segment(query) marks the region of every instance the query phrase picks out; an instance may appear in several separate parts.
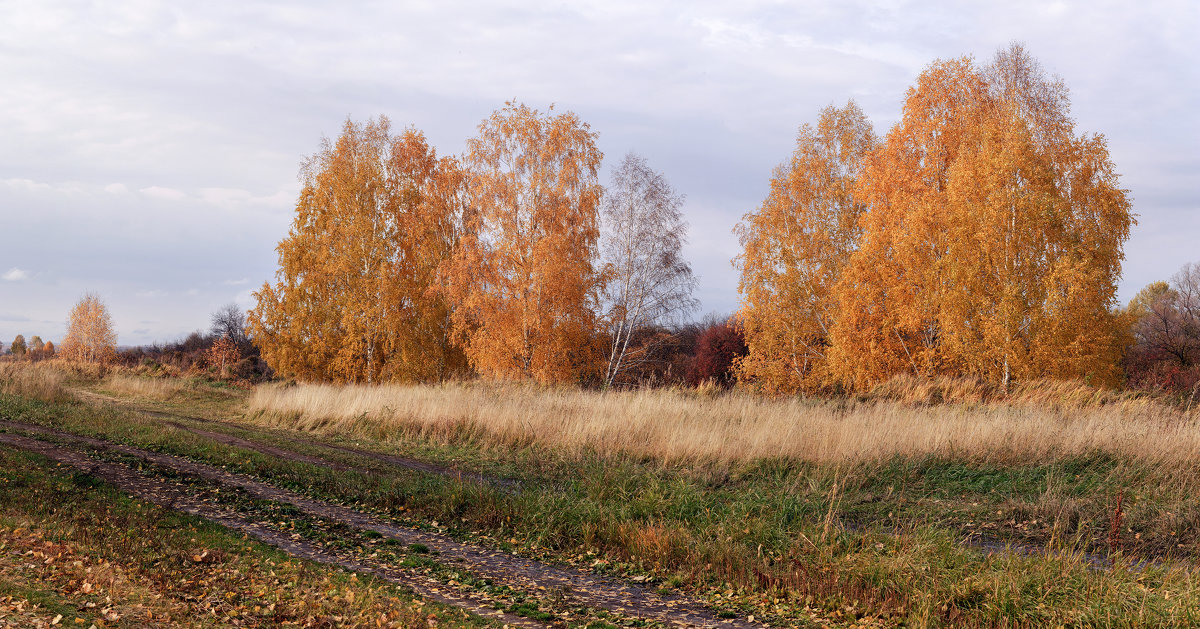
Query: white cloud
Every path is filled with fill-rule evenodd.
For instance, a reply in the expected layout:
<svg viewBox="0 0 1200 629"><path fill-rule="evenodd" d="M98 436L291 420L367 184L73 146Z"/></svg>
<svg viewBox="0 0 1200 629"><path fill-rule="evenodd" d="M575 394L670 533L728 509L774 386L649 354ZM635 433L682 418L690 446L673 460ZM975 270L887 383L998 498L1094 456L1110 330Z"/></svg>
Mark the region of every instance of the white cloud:
<svg viewBox="0 0 1200 629"><path fill-rule="evenodd" d="M186 197L185 193L177 189L165 187L153 186L139 189L139 192L148 197L156 199L169 200L179 200Z"/></svg>
<svg viewBox="0 0 1200 629"><path fill-rule="evenodd" d="M294 203L295 192L285 188L268 195L257 195L247 190L231 188L210 188L200 188L199 197L204 202L226 209L242 209L253 206L258 206L270 208L288 208Z"/></svg>
<svg viewBox="0 0 1200 629"><path fill-rule="evenodd" d="M238 293L234 298L234 302L245 309L249 309L255 306L257 303L254 293L256 289L248 289Z"/></svg>
<svg viewBox="0 0 1200 629"><path fill-rule="evenodd" d="M154 299L167 296L168 292L163 290L155 289L150 289L146 290L141 290L134 293L136 297L146 299Z"/></svg>
<svg viewBox="0 0 1200 629"><path fill-rule="evenodd" d="M24 178L12 178L3 180L4 185L11 188L21 190L32 192L49 190L53 187L48 184L39 182Z"/></svg>
<svg viewBox="0 0 1200 629"><path fill-rule="evenodd" d="M225 285L232 286L239 286L244 285L249 283L249 278L240 278L242 279L230 280L226 280L222 283Z"/></svg>
<svg viewBox="0 0 1200 629"><path fill-rule="evenodd" d="M103 189L106 193L113 194L123 194L128 192L128 189L126 185L121 183L113 183L105 186Z"/></svg>
<svg viewBox="0 0 1200 629"><path fill-rule="evenodd" d="M22 281L28 278L28 272L22 269L14 267L3 274L2 279L9 282Z"/></svg>

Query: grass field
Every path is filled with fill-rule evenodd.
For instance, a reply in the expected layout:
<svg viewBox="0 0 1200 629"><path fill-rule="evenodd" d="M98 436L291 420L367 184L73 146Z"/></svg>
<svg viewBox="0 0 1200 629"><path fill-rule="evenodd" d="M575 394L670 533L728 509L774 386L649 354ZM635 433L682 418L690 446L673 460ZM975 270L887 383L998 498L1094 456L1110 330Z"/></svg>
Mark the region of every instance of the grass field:
<svg viewBox="0 0 1200 629"><path fill-rule="evenodd" d="M860 400L818 401L676 391L604 393L471 384L374 388L264 387L248 394L198 382L126 383L67 374L59 385L68 389L82 386L148 408L196 416L214 414L237 419L223 431L281 445L293 434L518 480L522 491L460 483L409 473L362 474L319 469L216 444L119 407L64 401L57 395L21 395L42 388L34 382L7 385L0 406L3 415L221 464L311 494L445 527L456 535L527 555L584 565L666 590L691 592L731 615L754 615L781 626L1194 626L1200 622L1200 587L1192 568L1200 551L1200 474L1194 470L1199 439L1194 410L1080 387L1030 387L1007 399L962 383L901 383ZM368 465L358 458L313 446L304 452L355 465ZM998 552L1004 544L1021 545L1022 551Z"/></svg>

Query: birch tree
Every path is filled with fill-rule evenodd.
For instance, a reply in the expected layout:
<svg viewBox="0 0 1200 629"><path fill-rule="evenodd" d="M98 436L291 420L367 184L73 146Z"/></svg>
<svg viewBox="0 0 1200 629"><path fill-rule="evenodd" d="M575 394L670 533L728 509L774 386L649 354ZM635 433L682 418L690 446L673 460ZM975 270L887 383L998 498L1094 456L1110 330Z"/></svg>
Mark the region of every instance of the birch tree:
<svg viewBox="0 0 1200 629"><path fill-rule="evenodd" d="M510 379L531 379L545 383L574 382L597 370L596 309L602 275L595 267L601 187L596 178L602 155L595 144L595 133L573 113L540 112L523 104L509 103L480 124L478 136L468 141L469 193L471 208L459 249L446 269L447 289L455 305L453 316L455 334L476 370L488 377Z"/></svg>
<svg viewBox="0 0 1200 629"><path fill-rule="evenodd" d="M321 150L306 161L301 172L303 185L290 234L280 244L277 283L264 285L255 295L258 303L249 314L249 330L267 362L279 371L302 379L356 382L434 380L462 370L464 359L449 341L449 310L436 287L438 267L454 248L462 213L461 174L455 159L438 158L419 131L411 129L392 137L389 120L381 118L362 124L347 120L336 142L323 141Z"/></svg>
<svg viewBox="0 0 1200 629"><path fill-rule="evenodd" d="M791 160L777 167L770 183L770 193L758 210L747 214L737 229L744 251L734 262L741 272L738 290L743 300L737 316L743 330L748 352L738 365L739 379L751 381L768 392L814 391L822 386L830 334L837 312L833 289L861 237L860 218L866 206L853 195L862 160L873 148L876 140L869 120L852 100L844 108L830 106L821 111L816 127L806 124L800 128Z"/></svg>
<svg viewBox="0 0 1200 629"><path fill-rule="evenodd" d="M650 168L643 157L630 152L613 173L610 186L606 189L601 211L605 228L601 244L601 259L606 276L603 323L607 334L607 357L604 379L606 386L612 387L624 370L650 359L653 341L631 349L631 343L636 333L654 326L670 324L695 308L698 302L692 298L695 282L690 266L680 253L686 238L687 225L682 216L683 195L676 193L664 176Z"/></svg>
<svg viewBox="0 0 1200 629"><path fill-rule="evenodd" d="M63 340L63 353L68 359L90 362L103 362L110 359L115 354L117 337L107 306L97 294L87 292L73 308L68 317L68 326L66 335Z"/></svg>
<svg viewBox="0 0 1200 629"><path fill-rule="evenodd" d="M1087 379L1096 384L1117 384L1123 333L1113 311L1125 240L1133 221L1130 204L1119 184L1103 135L1075 134L1062 81L1047 77L1022 48L1016 45L1000 52L991 66L980 69L968 58L936 62L926 69L907 95L902 119L868 160L858 186L859 196L871 206L862 219L863 238L836 290L841 315L832 333L831 364L839 381L861 389L898 373L972 375L1007 387L1012 378L1065 377Z"/></svg>

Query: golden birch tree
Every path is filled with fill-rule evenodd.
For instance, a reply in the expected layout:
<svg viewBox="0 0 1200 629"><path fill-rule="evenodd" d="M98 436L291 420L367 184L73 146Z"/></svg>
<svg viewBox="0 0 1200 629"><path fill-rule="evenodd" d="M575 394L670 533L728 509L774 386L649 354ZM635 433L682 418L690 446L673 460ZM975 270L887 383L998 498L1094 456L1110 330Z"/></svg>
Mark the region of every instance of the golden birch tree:
<svg viewBox="0 0 1200 629"><path fill-rule="evenodd" d="M436 287L437 268L454 248L462 213L461 174L455 159L438 158L421 133L410 128L397 137L391 136L389 120L383 117L360 125L347 119L337 142L324 141L321 150L306 161L300 174L304 183L290 234L278 246L280 268L274 285L266 284L255 294L258 302L247 318L250 331L268 363L279 371L302 379L362 382L433 380L461 371L466 362L449 341L449 311Z"/></svg>
<svg viewBox="0 0 1200 629"><path fill-rule="evenodd" d="M968 106L979 101L987 87L968 59L935 62L921 74L916 85L908 90L901 121L893 127L879 147L866 158L857 185L857 196L870 207L861 218L863 233L860 246L848 263L835 289L839 316L832 329L828 362L833 378L852 388L863 388L899 372L930 374L945 368L937 354L939 298L943 293L950 209L940 197L962 144L960 138L973 127Z"/></svg>
<svg viewBox="0 0 1200 629"><path fill-rule="evenodd" d="M934 63L908 93L902 119L870 159L858 186L861 197L871 205L863 218L864 240L837 289L841 316L833 334L834 372L845 384L861 388L898 373L972 375L1007 387L1012 378L1069 377L1110 385L1118 382L1122 332L1112 311L1125 241L1132 223L1129 202L1119 184L1102 135L1075 135L1065 88L1060 80L1048 78L1022 48L1016 45L1000 52L992 64L980 70L968 59Z"/></svg>
<svg viewBox="0 0 1200 629"><path fill-rule="evenodd" d="M598 370L598 338L595 311L601 278L594 266L598 233L597 209L602 191L596 176L603 155L595 146L595 133L573 113L542 112L511 101L480 124L478 136L468 141L469 194L472 210L467 220L460 248L446 272L447 285L454 303L454 330L473 366L482 374L497 378L531 379L548 383L574 382Z"/></svg>
<svg viewBox="0 0 1200 629"><path fill-rule="evenodd" d="M67 359L88 362L105 362L115 356L117 336L106 304L95 293L87 293L76 304L69 314L67 332L63 340L62 352Z"/></svg>
<svg viewBox="0 0 1200 629"><path fill-rule="evenodd" d="M748 352L738 365L738 379L753 382L768 392L812 391L822 386L830 331L837 316L833 288L861 238L859 219L866 206L853 196L863 157L874 148L875 138L870 122L853 100L841 108L830 106L821 111L816 127L806 124L800 128L791 161L777 167L771 181L770 193L758 211L746 214L737 230L744 252L735 261L741 272L739 287L742 303L737 316L743 328Z"/></svg>

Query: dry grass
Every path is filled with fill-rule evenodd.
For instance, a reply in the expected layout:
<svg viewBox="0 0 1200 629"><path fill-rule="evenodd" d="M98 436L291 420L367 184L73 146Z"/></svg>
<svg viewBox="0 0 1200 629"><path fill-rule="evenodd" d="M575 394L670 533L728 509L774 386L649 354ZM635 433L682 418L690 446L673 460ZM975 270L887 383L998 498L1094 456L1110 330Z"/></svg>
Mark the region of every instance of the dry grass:
<svg viewBox="0 0 1200 629"><path fill-rule="evenodd" d="M188 382L177 379L159 379L118 374L114 374L104 380L99 388L115 393L141 399L168 400L177 396L189 388Z"/></svg>
<svg viewBox="0 0 1200 629"><path fill-rule="evenodd" d="M0 363L0 392L12 395L18 395L48 401L60 401L71 397L65 384L67 377L66 373L56 365L50 362L40 362L36 363L7 361Z"/></svg>
<svg viewBox="0 0 1200 629"><path fill-rule="evenodd" d="M578 453L590 449L672 460L733 462L777 458L824 463L876 461L898 455L913 456L934 455L997 462L1049 461L1057 457L1101 451L1164 465L1191 465L1200 458L1200 417L1150 400L1101 392L1079 385L1055 385L1038 394L1033 388L1007 402L981 400L962 403L918 404L879 398L827 401L766 398L742 391L712 396L677 390L602 392L474 383L421 386L261 386L252 395L248 403L254 422L379 439L397 435L422 435L442 439L469 439L500 446L544 445ZM937 397L914 388L905 398ZM956 397L943 390L942 399Z"/></svg>

